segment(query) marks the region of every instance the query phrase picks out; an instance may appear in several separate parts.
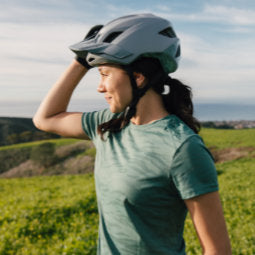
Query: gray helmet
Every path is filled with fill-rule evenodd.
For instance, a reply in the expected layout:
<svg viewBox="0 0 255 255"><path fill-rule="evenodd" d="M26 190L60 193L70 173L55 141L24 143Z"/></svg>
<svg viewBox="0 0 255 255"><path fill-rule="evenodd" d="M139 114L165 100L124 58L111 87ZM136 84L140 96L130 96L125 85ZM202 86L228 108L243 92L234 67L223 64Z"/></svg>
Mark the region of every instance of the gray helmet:
<svg viewBox="0 0 255 255"><path fill-rule="evenodd" d="M108 63L114 63L123 65L127 65L131 63L139 57L151 57L159 59L160 62L165 72L169 73L173 72L177 69L180 56L180 43L175 33L171 24L168 20L162 18L151 14L138 14L121 17L110 22L104 26L100 25L93 28L84 39L84 40L69 47L80 57L86 57L87 62L92 66Z"/></svg>

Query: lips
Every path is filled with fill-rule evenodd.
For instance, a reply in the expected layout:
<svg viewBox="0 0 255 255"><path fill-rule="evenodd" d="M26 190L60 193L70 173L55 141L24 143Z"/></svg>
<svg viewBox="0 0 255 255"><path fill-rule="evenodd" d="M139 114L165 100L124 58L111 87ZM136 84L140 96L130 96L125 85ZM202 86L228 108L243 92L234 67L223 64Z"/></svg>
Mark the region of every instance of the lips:
<svg viewBox="0 0 255 255"><path fill-rule="evenodd" d="M110 103L110 102L112 98L113 97L107 96L105 96L106 101L109 103Z"/></svg>

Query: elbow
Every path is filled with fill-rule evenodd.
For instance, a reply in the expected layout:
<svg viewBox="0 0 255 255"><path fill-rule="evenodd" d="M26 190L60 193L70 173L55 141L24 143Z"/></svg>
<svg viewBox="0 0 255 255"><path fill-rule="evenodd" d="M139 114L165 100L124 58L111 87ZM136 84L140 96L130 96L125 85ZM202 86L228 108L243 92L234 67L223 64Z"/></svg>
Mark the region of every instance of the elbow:
<svg viewBox="0 0 255 255"><path fill-rule="evenodd" d="M38 129L42 130L40 119L35 115L34 117L33 115L32 121L35 127Z"/></svg>
<svg viewBox="0 0 255 255"><path fill-rule="evenodd" d="M48 128L47 130L46 120L45 120L37 115L35 115L32 119L32 121L35 127L40 130L42 131L49 132Z"/></svg>

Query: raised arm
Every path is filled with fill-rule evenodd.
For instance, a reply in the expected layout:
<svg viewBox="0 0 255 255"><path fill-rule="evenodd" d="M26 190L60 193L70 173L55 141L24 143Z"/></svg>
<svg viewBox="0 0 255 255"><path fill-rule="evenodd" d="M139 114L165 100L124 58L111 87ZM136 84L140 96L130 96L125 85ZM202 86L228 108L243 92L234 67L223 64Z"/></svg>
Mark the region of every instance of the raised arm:
<svg viewBox="0 0 255 255"><path fill-rule="evenodd" d="M203 255L231 255L231 248L226 226L223 214L223 212L218 192L213 192L206 194L189 199L184 201L189 211L194 225L200 241L203 251Z"/></svg>
<svg viewBox="0 0 255 255"><path fill-rule="evenodd" d="M82 112L66 112L72 94L75 88L86 73L88 69L87 69L76 60L74 59L67 69L57 81L48 93L44 100L42 102L33 119L35 126L43 131L55 133L67 137L72 137L84 139L88 139L82 128L81 120Z"/></svg>

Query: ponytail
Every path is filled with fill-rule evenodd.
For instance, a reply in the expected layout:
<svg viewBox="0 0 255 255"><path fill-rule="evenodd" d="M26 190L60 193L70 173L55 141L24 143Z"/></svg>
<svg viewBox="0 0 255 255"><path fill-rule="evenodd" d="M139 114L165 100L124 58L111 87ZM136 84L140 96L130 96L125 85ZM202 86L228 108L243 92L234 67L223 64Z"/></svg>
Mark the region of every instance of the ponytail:
<svg viewBox="0 0 255 255"><path fill-rule="evenodd" d="M189 86L185 85L180 81L176 79L172 79L172 78L168 76L166 80L164 85L168 85L170 90L167 94L162 94L163 102L166 109L170 114L174 114L177 116L196 133L198 133L201 127L201 126L199 122L193 115L193 111L192 94L191 89Z"/></svg>
<svg viewBox="0 0 255 255"><path fill-rule="evenodd" d="M128 66L124 66L122 67L127 73L129 75L133 93L133 98L129 106L118 117L106 122L99 125L97 130L102 139L105 132L115 133L119 132L123 128L129 123L131 118L136 115L136 106L139 100L146 92L150 88L162 96L163 102L166 109L170 114L174 114L178 117L196 133L198 133L200 129L200 122L193 117L193 108L191 88L189 86L185 85L177 79L173 79L164 72L158 60L154 58L140 58ZM133 76L133 72L140 72L146 77L148 81L144 88L138 89ZM169 85L169 89L168 93L164 93L164 89L165 85Z"/></svg>

